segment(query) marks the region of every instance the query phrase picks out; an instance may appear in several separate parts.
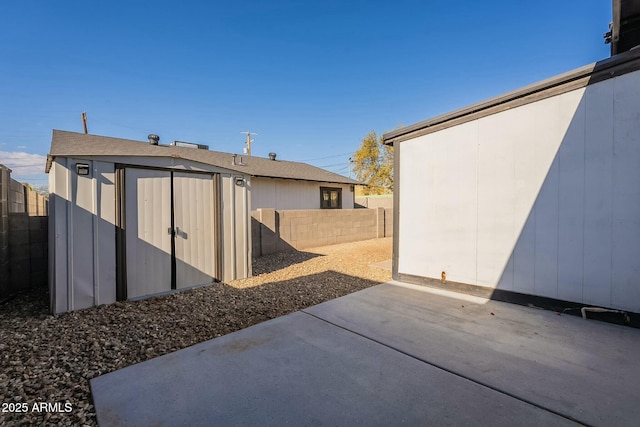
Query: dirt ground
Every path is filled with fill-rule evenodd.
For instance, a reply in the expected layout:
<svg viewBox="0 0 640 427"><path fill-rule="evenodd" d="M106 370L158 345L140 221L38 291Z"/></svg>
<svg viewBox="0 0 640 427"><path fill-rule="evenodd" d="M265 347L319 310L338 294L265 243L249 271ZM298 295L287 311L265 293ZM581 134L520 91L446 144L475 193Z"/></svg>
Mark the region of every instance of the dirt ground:
<svg viewBox="0 0 640 427"><path fill-rule="evenodd" d="M299 252L272 254L254 260L252 278L217 284L179 293L137 301L121 302L54 316L48 314L48 294L40 290L23 294L0 304L0 425L97 425L89 385L91 378L280 316L390 280L391 272L371 265L391 258L391 238L384 238L312 249Z"/></svg>

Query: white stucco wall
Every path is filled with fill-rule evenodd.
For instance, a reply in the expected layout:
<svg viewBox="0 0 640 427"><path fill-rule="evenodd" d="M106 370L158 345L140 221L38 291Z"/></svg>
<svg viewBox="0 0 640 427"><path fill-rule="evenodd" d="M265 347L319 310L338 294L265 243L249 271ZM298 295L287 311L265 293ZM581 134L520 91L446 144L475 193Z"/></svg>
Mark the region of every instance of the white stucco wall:
<svg viewBox="0 0 640 427"><path fill-rule="evenodd" d="M316 182L254 177L251 180L251 209L256 210L262 208L271 208L281 210L314 209L320 209L320 187L342 188L342 209L354 209L354 193L351 189L351 185L345 184L320 183Z"/></svg>
<svg viewBox="0 0 640 427"><path fill-rule="evenodd" d="M579 89L399 143L400 167L398 257L398 273L439 279L444 270L448 280L589 304L640 312L640 146L640 72L636 71Z"/></svg>

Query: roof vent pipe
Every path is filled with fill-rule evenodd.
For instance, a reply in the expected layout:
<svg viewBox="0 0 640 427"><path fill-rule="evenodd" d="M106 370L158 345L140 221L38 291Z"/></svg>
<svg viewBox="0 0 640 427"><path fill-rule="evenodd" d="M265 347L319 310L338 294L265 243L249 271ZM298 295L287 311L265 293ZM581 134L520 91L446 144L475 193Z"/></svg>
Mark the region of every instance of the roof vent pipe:
<svg viewBox="0 0 640 427"><path fill-rule="evenodd" d="M276 153L272 152L270 152L269 155L268 154L270 160L275 161L276 159Z"/></svg>
<svg viewBox="0 0 640 427"><path fill-rule="evenodd" d="M243 162L243 157L236 154L232 154L232 165L235 166L247 166L247 164ZM239 157L239 163L237 159L237 158Z"/></svg>
<svg viewBox="0 0 640 427"><path fill-rule="evenodd" d="M158 145L160 137L158 135L154 134L149 134L148 137L149 144L154 145Z"/></svg>

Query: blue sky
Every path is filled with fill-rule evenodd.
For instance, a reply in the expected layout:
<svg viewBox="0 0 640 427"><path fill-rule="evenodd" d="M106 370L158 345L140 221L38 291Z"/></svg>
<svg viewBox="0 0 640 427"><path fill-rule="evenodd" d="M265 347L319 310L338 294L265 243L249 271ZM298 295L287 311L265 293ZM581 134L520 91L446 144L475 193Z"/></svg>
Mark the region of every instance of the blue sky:
<svg viewBox="0 0 640 427"><path fill-rule="evenodd" d="M381 133L433 117L608 57L609 48L601 38L611 20L611 0L540 0L533 2L493 1L236 1L3 0L0 4L0 162L12 168L14 179L45 185L44 159L49 149L52 128L82 132L81 112L87 111L89 133L144 141L149 133L159 134L163 144L176 140L208 144L213 151L242 152L245 138L241 131L258 132L251 149L254 155L265 156L272 150L283 160L304 161L339 173L348 174L348 159L371 129Z"/></svg>

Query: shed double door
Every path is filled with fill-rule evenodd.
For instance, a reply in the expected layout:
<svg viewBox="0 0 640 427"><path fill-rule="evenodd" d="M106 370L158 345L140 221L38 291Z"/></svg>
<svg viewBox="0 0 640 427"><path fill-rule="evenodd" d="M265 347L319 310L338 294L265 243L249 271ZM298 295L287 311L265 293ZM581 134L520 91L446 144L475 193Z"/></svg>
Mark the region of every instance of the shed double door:
<svg viewBox="0 0 640 427"><path fill-rule="evenodd" d="M167 291L211 283L216 276L216 264L215 201L216 203L213 175L148 169L126 168L125 178L126 296L131 298L162 293Z"/></svg>

